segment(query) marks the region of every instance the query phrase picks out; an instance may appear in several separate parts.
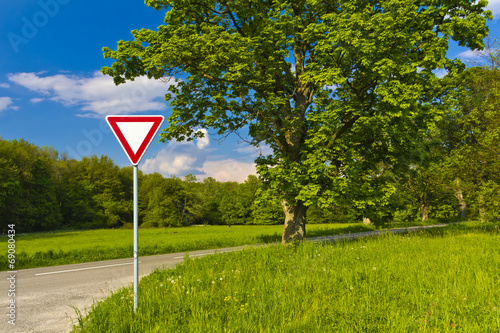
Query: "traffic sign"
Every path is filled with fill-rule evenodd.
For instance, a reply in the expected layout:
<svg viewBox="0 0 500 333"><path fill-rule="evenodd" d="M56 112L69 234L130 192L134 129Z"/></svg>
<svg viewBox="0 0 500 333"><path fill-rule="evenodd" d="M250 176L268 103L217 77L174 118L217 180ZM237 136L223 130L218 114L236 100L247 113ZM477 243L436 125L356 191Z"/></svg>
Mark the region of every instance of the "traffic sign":
<svg viewBox="0 0 500 333"><path fill-rule="evenodd" d="M139 262L138 259L139 255L138 242L138 175L138 164L146 151L164 120L164 116L150 115L145 116L129 115L114 115L112 116L107 116L106 120L133 165L133 228L134 240L133 244L134 264L134 312L137 313L138 303Z"/></svg>
<svg viewBox="0 0 500 333"><path fill-rule="evenodd" d="M106 117L106 120L133 165L137 165L140 161L149 146L164 120L164 116L152 115L113 115Z"/></svg>

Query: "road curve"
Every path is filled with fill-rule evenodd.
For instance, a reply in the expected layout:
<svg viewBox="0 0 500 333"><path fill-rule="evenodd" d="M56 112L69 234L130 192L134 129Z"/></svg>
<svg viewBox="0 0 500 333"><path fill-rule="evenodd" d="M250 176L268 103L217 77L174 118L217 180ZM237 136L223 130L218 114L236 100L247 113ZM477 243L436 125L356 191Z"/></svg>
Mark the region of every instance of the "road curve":
<svg viewBox="0 0 500 333"><path fill-rule="evenodd" d="M1 272L0 289L1 300L0 304L4 314L1 318L0 332L24 332L54 333L69 332L78 321L77 309L85 316L93 303L108 296L113 291L125 286L130 286L133 282L133 260L129 258L114 260L19 270L15 273ZM159 267L173 267L178 263L182 261L186 253L179 253L141 257L139 259L139 267L140 277L147 275ZM355 233L342 235L308 238L308 241L321 242L347 240L372 236L383 233L404 233L426 228L441 227L445 225L434 225L430 226L403 228ZM11 275L15 275L15 293L16 315L15 326L8 323L9 303L12 298L8 296L11 281L7 280ZM189 256L203 256L209 254L241 250L244 246L212 250L191 251Z"/></svg>

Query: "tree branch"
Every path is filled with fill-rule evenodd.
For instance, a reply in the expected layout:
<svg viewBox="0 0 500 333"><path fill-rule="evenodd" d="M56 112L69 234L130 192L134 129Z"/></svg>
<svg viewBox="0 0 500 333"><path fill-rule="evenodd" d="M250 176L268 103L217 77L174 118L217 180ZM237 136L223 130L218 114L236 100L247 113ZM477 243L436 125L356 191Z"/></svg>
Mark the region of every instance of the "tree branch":
<svg viewBox="0 0 500 333"><path fill-rule="evenodd" d="M341 136L354 125L354 123L362 116L358 115L354 115L349 121L345 122L341 128L332 136L332 138L325 148L330 149L331 149L335 143L336 140Z"/></svg>

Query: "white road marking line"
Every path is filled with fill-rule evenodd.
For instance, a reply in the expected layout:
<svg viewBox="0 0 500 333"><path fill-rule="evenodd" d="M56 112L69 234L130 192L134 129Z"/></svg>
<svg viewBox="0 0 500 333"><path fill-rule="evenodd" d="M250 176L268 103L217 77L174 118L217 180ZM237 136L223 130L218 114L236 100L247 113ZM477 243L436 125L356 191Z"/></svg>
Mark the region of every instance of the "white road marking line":
<svg viewBox="0 0 500 333"><path fill-rule="evenodd" d="M126 263L109 265L99 266L84 268L68 270L58 271L53 272L41 273L35 274L35 276L48 275L52 274L56 274L70 272L80 271L87 270L104 268L111 267L127 265L131 265L134 263L132 262L130 263Z"/></svg>
<svg viewBox="0 0 500 333"><path fill-rule="evenodd" d="M235 250L227 250L225 251L220 251L208 253L200 254L191 254L188 256L192 257L201 256L209 255L217 253L221 253L232 252ZM186 256L177 256L179 257L174 257L174 259L182 259Z"/></svg>
<svg viewBox="0 0 500 333"><path fill-rule="evenodd" d="M210 254L214 254L212 253L206 253L204 254L193 254L189 255L190 257L201 256L209 255ZM174 257L174 259L182 259L186 256L177 256L179 257Z"/></svg>
<svg viewBox="0 0 500 333"><path fill-rule="evenodd" d="M52 272L42 273L35 274L35 276L47 275L54 274L62 273L79 271L95 269L111 267L127 265L131 265L134 263L132 262L130 263L117 264L109 265L99 266L84 268L68 270ZM224 251L219 251L210 253L198 254L191 254L190 257L201 256L203 256L218 253L220 253L231 252L235 250L228 250ZM177 256L179 257L174 257L174 259L182 259L185 257L183 256ZM141 263L140 260L139 263Z"/></svg>

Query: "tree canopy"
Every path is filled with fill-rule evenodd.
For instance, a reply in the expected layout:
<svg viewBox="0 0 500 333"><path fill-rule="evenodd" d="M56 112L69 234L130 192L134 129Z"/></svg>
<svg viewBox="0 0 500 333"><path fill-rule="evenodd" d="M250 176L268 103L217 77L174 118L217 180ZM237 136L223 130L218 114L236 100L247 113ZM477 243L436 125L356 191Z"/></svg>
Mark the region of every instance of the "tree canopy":
<svg viewBox="0 0 500 333"><path fill-rule="evenodd" d="M374 1L365 0L323 1L312 0L284 1L145 0L146 4L165 13L165 23L156 31L144 29L132 31L134 41L119 41L116 51L104 47L104 56L115 60L112 66L103 68L102 72L113 77L117 85L140 76L152 78L178 78L166 96L172 108L169 124L162 134L163 140L182 139L202 135L198 128L213 128L221 135L240 130L248 131L249 140L253 145L268 144L274 153L257 158L259 174L269 188L279 193L285 215L283 242L301 241L305 234L306 209L313 204L325 206L338 200L351 182L358 183L380 161L390 162L409 150L412 142L430 116L430 108L425 108L443 88L433 71L444 68L453 73L460 69L460 61L447 59L448 43L452 40L472 49L481 49L487 32L486 20L491 18L491 12L483 10L488 2L434 0Z"/></svg>

